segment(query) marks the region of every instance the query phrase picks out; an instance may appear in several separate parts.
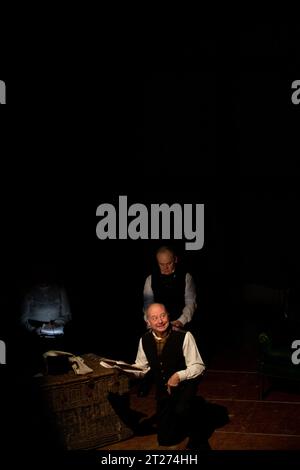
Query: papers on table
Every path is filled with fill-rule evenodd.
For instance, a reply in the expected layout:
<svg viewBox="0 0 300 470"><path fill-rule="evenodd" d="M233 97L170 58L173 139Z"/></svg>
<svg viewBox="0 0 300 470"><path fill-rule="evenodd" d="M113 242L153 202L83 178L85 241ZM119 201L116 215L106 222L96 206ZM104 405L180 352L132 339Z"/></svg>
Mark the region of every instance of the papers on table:
<svg viewBox="0 0 300 470"><path fill-rule="evenodd" d="M127 372L145 372L143 369L131 364L127 363L123 361L120 361L109 359L104 358L100 361L100 365L106 368L117 368Z"/></svg>

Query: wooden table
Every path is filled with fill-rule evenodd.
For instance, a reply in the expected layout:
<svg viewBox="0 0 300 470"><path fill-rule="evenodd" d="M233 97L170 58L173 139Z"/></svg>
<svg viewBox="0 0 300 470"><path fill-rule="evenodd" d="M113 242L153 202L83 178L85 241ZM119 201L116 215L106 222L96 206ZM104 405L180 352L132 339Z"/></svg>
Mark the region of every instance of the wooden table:
<svg viewBox="0 0 300 470"><path fill-rule="evenodd" d="M108 369L100 366L100 357L93 354L86 354L82 356L86 364L93 369L93 372L85 375L76 375L72 369L66 374L38 377L34 380L41 395L51 421L49 424L57 431L62 447L67 450L90 449L99 447L131 437L133 433L120 418L111 404L108 396L125 396L129 391L129 379L125 374L116 369Z"/></svg>

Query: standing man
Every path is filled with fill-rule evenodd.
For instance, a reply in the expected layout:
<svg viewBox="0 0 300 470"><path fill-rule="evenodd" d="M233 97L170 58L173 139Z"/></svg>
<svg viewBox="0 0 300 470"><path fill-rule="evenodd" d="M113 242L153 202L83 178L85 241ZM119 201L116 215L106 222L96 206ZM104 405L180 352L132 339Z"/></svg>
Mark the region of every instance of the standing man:
<svg viewBox="0 0 300 470"><path fill-rule="evenodd" d="M173 328L182 328L191 322L195 311L197 307L196 300L196 290L194 281L190 273L186 272L177 264L178 260L176 255L172 248L165 246L161 246L156 253L157 266L153 271L146 279L143 292L144 302L144 314L149 305L154 302L164 303L169 313L171 322ZM146 322L146 313L144 318Z"/></svg>

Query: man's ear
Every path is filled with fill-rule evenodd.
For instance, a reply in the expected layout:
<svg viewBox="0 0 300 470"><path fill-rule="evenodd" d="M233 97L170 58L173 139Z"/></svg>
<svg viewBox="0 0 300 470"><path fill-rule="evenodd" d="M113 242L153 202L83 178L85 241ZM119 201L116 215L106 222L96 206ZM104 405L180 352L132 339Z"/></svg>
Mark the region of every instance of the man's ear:
<svg viewBox="0 0 300 470"><path fill-rule="evenodd" d="M178 256L175 256L174 259L174 260L175 265L178 261Z"/></svg>

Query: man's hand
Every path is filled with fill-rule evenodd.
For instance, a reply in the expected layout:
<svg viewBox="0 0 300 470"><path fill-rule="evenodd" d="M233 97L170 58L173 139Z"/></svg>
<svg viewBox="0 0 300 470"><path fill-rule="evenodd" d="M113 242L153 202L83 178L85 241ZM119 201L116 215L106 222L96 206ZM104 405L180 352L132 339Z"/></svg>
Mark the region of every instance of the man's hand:
<svg viewBox="0 0 300 470"><path fill-rule="evenodd" d="M167 389L169 394L171 394L171 387L175 387L179 385L180 381L179 374L178 376L177 372L170 377L167 383Z"/></svg>
<svg viewBox="0 0 300 470"><path fill-rule="evenodd" d="M171 322L172 326L173 331L174 330L178 330L176 331L183 329L183 324L180 322L182 321L176 320Z"/></svg>

